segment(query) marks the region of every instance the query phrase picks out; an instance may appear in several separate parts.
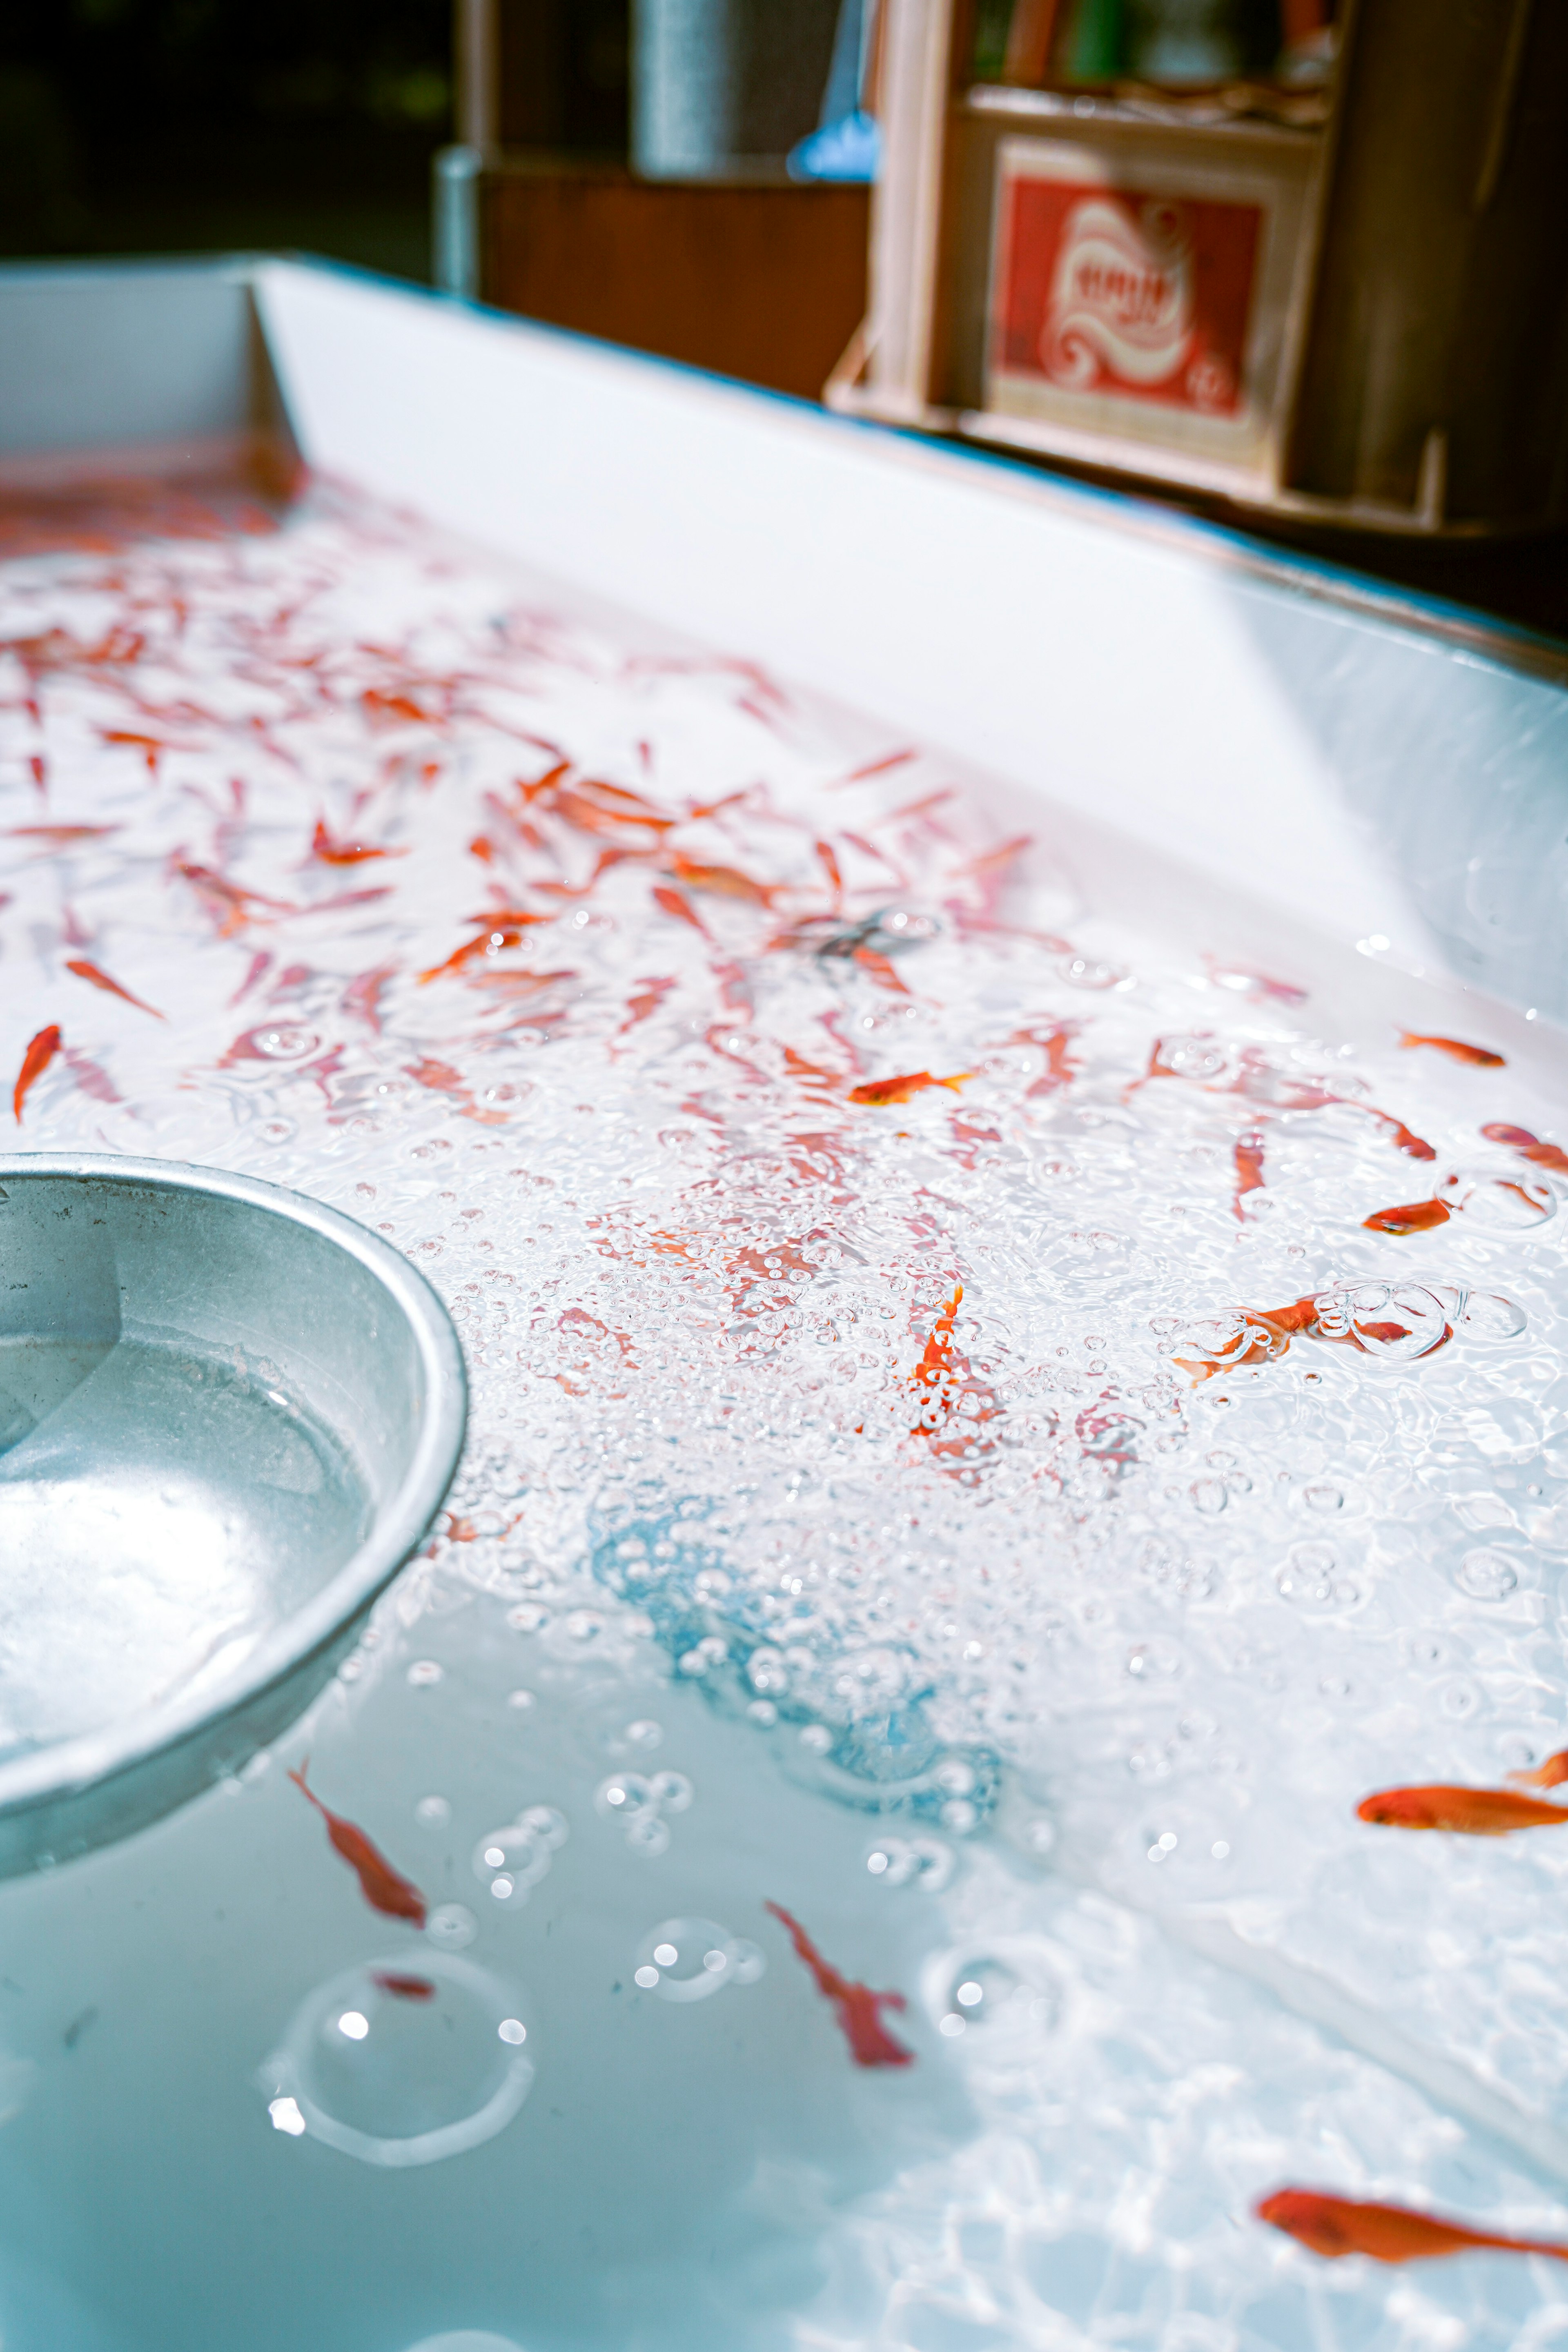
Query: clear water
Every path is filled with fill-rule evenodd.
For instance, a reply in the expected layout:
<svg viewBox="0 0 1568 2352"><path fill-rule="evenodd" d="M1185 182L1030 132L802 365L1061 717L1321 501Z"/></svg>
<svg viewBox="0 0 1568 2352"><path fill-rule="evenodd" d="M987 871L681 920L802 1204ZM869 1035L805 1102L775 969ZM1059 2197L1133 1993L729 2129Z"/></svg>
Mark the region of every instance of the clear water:
<svg viewBox="0 0 1568 2352"><path fill-rule="evenodd" d="M1481 1068L1406 1046L1340 966L1260 973L1235 959L1221 921L1079 904L1050 844L1010 854L981 780L731 660L581 604L405 520L318 488L283 524L13 559L1 580L0 750L8 840L5 1052L58 1022L64 1047L25 1098L23 1143L136 1150L256 1171L332 1201L403 1245L451 1304L474 1380L471 1442L448 1519L308 1724L244 1777L121 1848L0 1893L5 2345L394 2352L467 2328L521 2347L907 2347L913 2352L1110 2344L1172 2352L1547 2346L1568 2335L1568 2271L1492 2254L1395 2271L1321 2263L1251 2219L1252 2201L1287 2180L1438 2206L1493 2229L1568 2236L1567 1840L1406 1837L1357 1821L1358 1799L1394 1782L1498 1780L1568 1737L1559 1592L1568 1538L1563 1179L1483 1128L1565 1137L1535 1062ZM847 1978L902 1994L910 2067L862 2070L766 1902L787 1906ZM429 1899L426 1930L374 1913L286 1772L310 1753L311 1783ZM1369 1214L1428 1201L1452 1213L1426 1232L1368 1230ZM956 1080L879 1105L853 1090L916 1073ZM1457 1027L1414 980L1400 1017L1419 1032ZM163 1022L68 969L105 972Z"/></svg>
<svg viewBox="0 0 1568 2352"><path fill-rule="evenodd" d="M338 1445L274 1390L194 1347L122 1338L110 1344L16 1340L0 1346L0 1412L9 1412L8 1443L0 1453L0 1741L10 1753L84 1733L234 1670L289 1606L300 1603L355 1549L369 1515L364 1488Z"/></svg>

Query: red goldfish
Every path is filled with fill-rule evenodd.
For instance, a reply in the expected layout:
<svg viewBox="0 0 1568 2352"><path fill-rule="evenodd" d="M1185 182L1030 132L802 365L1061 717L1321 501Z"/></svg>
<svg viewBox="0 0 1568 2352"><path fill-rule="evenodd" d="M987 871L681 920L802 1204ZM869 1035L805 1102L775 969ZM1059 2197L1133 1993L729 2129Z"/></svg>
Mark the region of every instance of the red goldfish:
<svg viewBox="0 0 1568 2352"><path fill-rule="evenodd" d="M460 971L476 960L521 944L525 927L553 919L546 916L509 908L477 919L484 927L476 937L462 945L439 964L421 972L417 978L423 985L441 976Z"/></svg>
<svg viewBox="0 0 1568 2352"><path fill-rule="evenodd" d="M947 1076L936 1076L924 1070L915 1073L868 1083L851 1089L848 1097L851 1102L876 1107L904 1104L922 1091L940 1087L957 1092L974 1073L961 1073Z"/></svg>
<svg viewBox="0 0 1568 2352"><path fill-rule="evenodd" d="M1357 1808L1358 1818L1371 1823L1409 1830L1433 1830L1469 1835L1500 1836L1530 1827L1568 1824L1568 1808L1524 1796L1513 1790L1440 1784L1389 1790L1368 1796Z"/></svg>
<svg viewBox="0 0 1568 2352"><path fill-rule="evenodd" d="M853 950L853 961L886 988L907 996L911 993L888 957L879 951L862 943Z"/></svg>
<svg viewBox="0 0 1568 2352"><path fill-rule="evenodd" d="M325 1820L331 1844L356 1873L364 1899L374 1909L389 1916L405 1919L422 1928L426 1917L426 1902L418 1890L388 1862L361 1829L329 1810L308 1786L306 1776L309 1759L298 1771L290 1770L288 1776Z"/></svg>
<svg viewBox="0 0 1568 2352"><path fill-rule="evenodd" d="M105 837L121 828L114 824L34 824L8 828L11 837L42 841L53 849L65 849Z"/></svg>
<svg viewBox="0 0 1568 2352"><path fill-rule="evenodd" d="M1490 1140L1509 1146L1529 1160L1555 1172L1568 1174L1568 1155L1557 1145L1542 1140L1524 1129L1502 1123L1484 1125L1480 1132Z"/></svg>
<svg viewBox="0 0 1568 2352"><path fill-rule="evenodd" d="M882 2026L879 2012L884 2006L902 2011L908 2006L904 1996L897 1992L876 1992L860 1983L850 1982L826 1962L799 1923L783 1907L768 1900L764 1906L790 1934L797 1955L809 1969L821 1994L831 2002L855 2063L862 2067L903 2066L913 2063L914 2053L901 2044Z"/></svg>
<svg viewBox="0 0 1568 2352"><path fill-rule="evenodd" d="M421 1976L389 1970L374 1970L371 1980L383 1991L393 1997L420 2001L430 2000L435 1995L437 1988L431 1979Z"/></svg>
<svg viewBox="0 0 1568 2352"><path fill-rule="evenodd" d="M679 891L664 886L655 886L652 894L655 903L665 912L687 923L706 939L711 936L689 900Z"/></svg>
<svg viewBox="0 0 1568 2352"><path fill-rule="evenodd" d="M96 987L161 1020L167 1018L161 1012L143 1002L113 980L92 962L83 960L68 960L65 969Z"/></svg>
<svg viewBox="0 0 1568 2352"><path fill-rule="evenodd" d="M1474 2250L1494 2250L1542 2254L1568 2261L1568 2246L1474 2230L1463 2224L1386 2203L1348 2200L1325 2192L1288 2187L1261 2200L1255 2209L1258 2217L1331 2260L1359 2252L1388 2264Z"/></svg>
<svg viewBox="0 0 1568 2352"><path fill-rule="evenodd" d="M777 893L775 887L761 885L740 870L727 866L693 863L679 854L673 859L673 870L678 879L695 890L747 900L763 907L769 907Z"/></svg>
<svg viewBox="0 0 1568 2352"><path fill-rule="evenodd" d="M1568 1748L1555 1752L1536 1768L1513 1770L1507 1775L1509 1780L1520 1785L1545 1789L1556 1788L1568 1780Z"/></svg>
<svg viewBox="0 0 1568 2352"><path fill-rule="evenodd" d="M259 906L276 912L289 914L300 911L296 908L237 885L211 868L191 862L179 862L176 870L191 885L211 913L218 917L218 937L230 937L243 927L247 920L256 919L249 910Z"/></svg>
<svg viewBox="0 0 1568 2352"><path fill-rule="evenodd" d="M323 820L317 820L311 842L311 855L320 861L333 866L349 866L371 860L408 855L406 848L391 849L342 841L330 833Z"/></svg>
<svg viewBox="0 0 1568 2352"><path fill-rule="evenodd" d="M1393 1207L1374 1213L1362 1222L1365 1229L1396 1234L1407 1234L1429 1231L1448 1221L1451 1213L1444 1203L1434 1198L1418 1202Z"/></svg>
<svg viewBox="0 0 1568 2352"><path fill-rule="evenodd" d="M1401 1031L1400 1041L1402 1048L1410 1049L1425 1046L1439 1050L1457 1061L1472 1066L1488 1067L1505 1067L1505 1056L1471 1044L1445 1037Z"/></svg>
<svg viewBox="0 0 1568 2352"><path fill-rule="evenodd" d="M35 1034L27 1047L14 1087L13 1103L16 1122L21 1124L24 1102L31 1087L47 1067L61 1047L61 1030L58 1024L50 1024Z"/></svg>

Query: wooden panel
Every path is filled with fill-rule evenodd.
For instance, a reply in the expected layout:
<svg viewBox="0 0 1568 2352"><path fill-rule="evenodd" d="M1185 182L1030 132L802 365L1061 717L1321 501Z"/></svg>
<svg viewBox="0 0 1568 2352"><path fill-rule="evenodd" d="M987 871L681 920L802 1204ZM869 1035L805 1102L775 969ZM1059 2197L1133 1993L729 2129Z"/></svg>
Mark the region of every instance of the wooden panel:
<svg viewBox="0 0 1568 2352"><path fill-rule="evenodd" d="M869 190L863 186L639 182L620 172L505 164L484 184L484 299L510 310L814 399L866 310Z"/></svg>

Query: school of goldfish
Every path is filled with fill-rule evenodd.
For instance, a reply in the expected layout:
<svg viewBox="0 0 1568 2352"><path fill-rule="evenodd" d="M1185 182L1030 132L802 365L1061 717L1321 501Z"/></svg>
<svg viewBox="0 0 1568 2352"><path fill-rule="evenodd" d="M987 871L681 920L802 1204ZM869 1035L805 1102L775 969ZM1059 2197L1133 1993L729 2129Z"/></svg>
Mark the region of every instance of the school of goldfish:
<svg viewBox="0 0 1568 2352"><path fill-rule="evenodd" d="M1233 1885L1271 1902L1293 1873L1261 1810L1266 1780L1288 1792L1300 1937L1347 1840L1394 1828L1495 1841L1566 1822L1568 1689L1528 1685L1498 1631L1568 1545L1567 1406L1542 1372L1525 1421L1508 1400L1558 1329L1568 1119L1482 1028L1316 1037L1306 988L1233 957L1163 955L1076 903L1047 844L1005 834L956 766L786 691L754 664L624 641L629 624L573 610L388 513L318 485L288 518L173 509L49 553L17 541L0 580L0 814L5 1058L18 1147L142 1150L255 1169L336 1200L405 1246L447 1296L474 1371L476 1445L433 1554L489 1592L537 1591L563 1539L539 1496L569 1495L574 1554L645 1615L676 1669L766 1729L805 1727L845 1789L898 1749L910 1818L959 1847L1001 1816L1010 1770L1048 1788L1058 1853L1121 1896L1151 1876L1209 1902ZM1264 2196L1258 2214L1316 2252L1393 2263L1476 2248L1563 2254L1557 2243L1293 2186ZM883 2021L906 2000L841 1974L792 1913L767 1902L860 2069L907 2069L918 2057ZM329 1808L300 1764L289 1774L371 1909L418 1931L430 1903L366 1831ZM1353 1654L1403 1676L1401 1706L1352 1719L1335 1678ZM1331 1805L1313 1788L1325 1741L1357 1781ZM434 1994L414 1964L375 1980L411 2004ZM1244 1748L1260 1676L1275 1746Z"/></svg>

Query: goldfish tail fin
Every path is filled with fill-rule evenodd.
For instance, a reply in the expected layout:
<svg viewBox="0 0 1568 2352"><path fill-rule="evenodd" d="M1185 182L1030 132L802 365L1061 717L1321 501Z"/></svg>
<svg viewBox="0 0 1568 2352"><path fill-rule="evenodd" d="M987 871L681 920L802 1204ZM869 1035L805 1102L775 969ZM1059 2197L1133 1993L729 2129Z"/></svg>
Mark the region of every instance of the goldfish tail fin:
<svg viewBox="0 0 1568 2352"><path fill-rule="evenodd" d="M977 1074L973 1072L964 1072L940 1078L937 1083L949 1089L956 1092L960 1090L963 1085L974 1077Z"/></svg>

